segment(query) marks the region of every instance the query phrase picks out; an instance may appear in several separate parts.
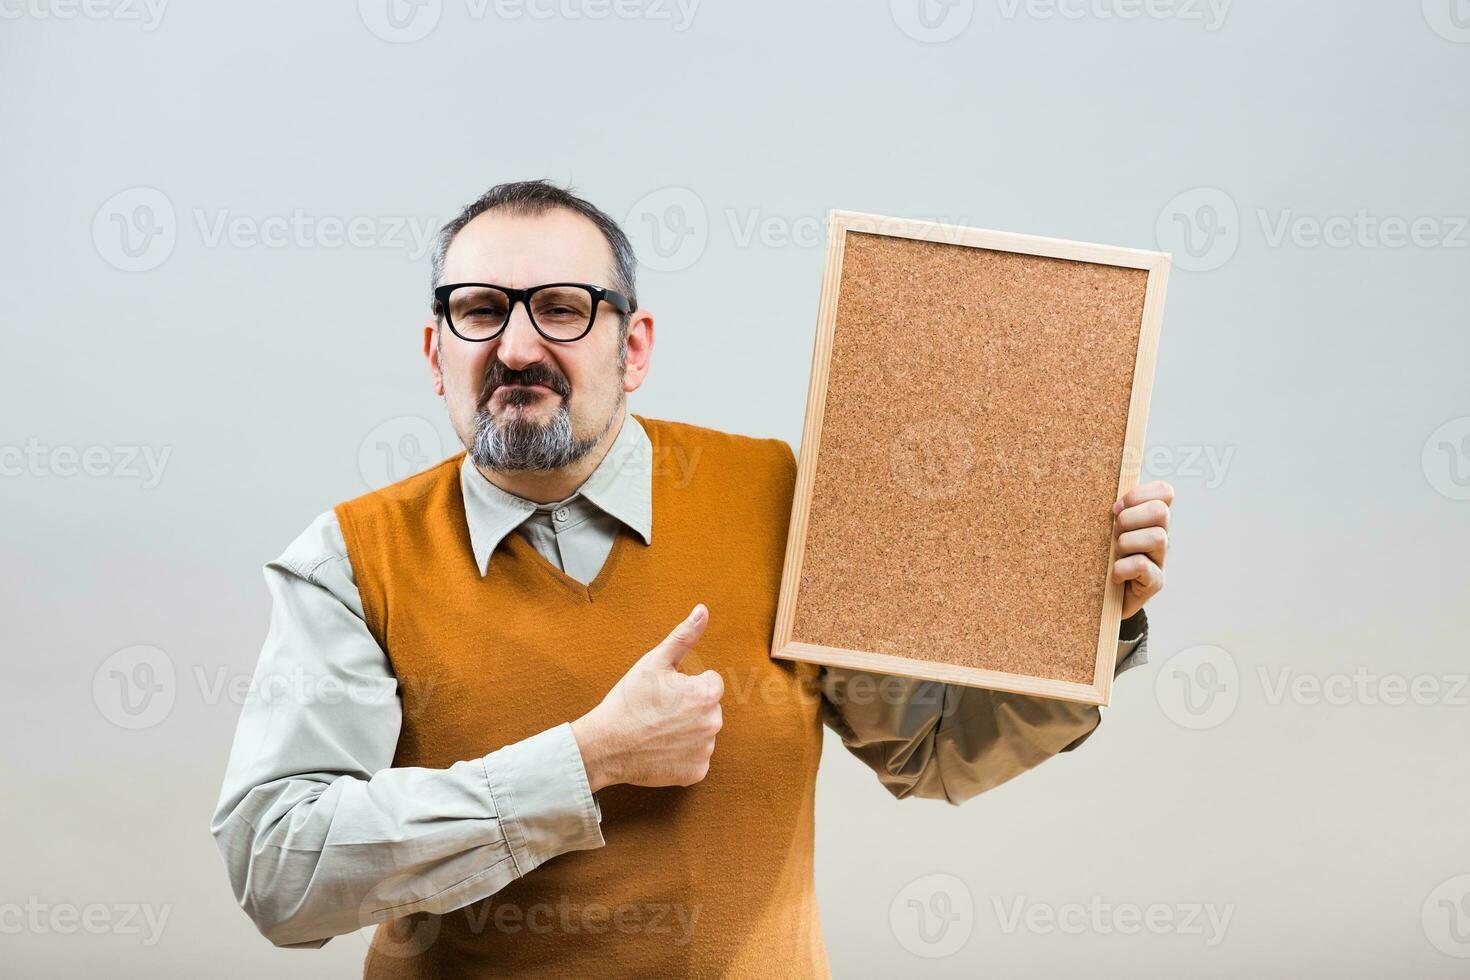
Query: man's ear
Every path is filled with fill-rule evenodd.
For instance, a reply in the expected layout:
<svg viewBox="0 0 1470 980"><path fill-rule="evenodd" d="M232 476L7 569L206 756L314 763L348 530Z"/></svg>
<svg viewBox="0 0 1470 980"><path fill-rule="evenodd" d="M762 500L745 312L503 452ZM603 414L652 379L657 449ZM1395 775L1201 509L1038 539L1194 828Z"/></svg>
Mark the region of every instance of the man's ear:
<svg viewBox="0 0 1470 980"><path fill-rule="evenodd" d="M425 322L423 343L424 353L431 372L435 393L441 397L445 394L441 367L439 358L438 325L437 319L430 319Z"/></svg>
<svg viewBox="0 0 1470 980"><path fill-rule="evenodd" d="M627 336L627 358L623 381L624 391L631 393L641 385L648 371L654 339L654 319L652 313L640 307L632 313Z"/></svg>

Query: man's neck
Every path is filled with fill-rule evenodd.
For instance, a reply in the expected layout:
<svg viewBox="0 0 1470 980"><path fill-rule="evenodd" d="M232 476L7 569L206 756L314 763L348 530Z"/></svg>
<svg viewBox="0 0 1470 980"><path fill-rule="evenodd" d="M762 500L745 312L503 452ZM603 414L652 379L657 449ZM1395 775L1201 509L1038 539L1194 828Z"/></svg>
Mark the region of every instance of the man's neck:
<svg viewBox="0 0 1470 980"><path fill-rule="evenodd" d="M487 480L505 492L538 503L548 503L561 500L573 494L597 468L627 422L627 408L624 400L621 410L621 416L609 427L596 447L580 459L566 467L553 470L530 470L500 471L481 466L475 467Z"/></svg>

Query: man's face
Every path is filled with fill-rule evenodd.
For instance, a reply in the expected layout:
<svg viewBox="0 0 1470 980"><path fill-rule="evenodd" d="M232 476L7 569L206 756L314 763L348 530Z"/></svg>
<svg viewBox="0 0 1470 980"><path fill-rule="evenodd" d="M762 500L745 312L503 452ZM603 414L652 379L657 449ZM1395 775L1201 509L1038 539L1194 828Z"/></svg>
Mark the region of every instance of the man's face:
<svg viewBox="0 0 1470 980"><path fill-rule="evenodd" d="M495 470L557 469L569 465L592 450L621 415L626 389L620 358L619 317L614 307L602 302L590 333L573 343L559 343L545 339L533 327L524 304L516 304L504 331L492 341L463 341L449 329L442 316L432 328L430 361L456 431L476 464ZM612 288L613 257L607 241L593 222L572 211L553 209L533 216L491 210L476 217L456 235L445 257L443 283L476 282L521 288L554 282L582 282Z"/></svg>

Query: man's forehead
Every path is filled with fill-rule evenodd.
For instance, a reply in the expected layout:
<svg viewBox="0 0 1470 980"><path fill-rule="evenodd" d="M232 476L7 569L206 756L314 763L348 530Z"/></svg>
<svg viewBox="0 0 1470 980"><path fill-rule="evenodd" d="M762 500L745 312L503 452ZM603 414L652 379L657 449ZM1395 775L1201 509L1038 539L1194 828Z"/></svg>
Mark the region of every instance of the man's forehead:
<svg viewBox="0 0 1470 980"><path fill-rule="evenodd" d="M611 251L599 228L589 219L566 209L556 208L534 215L497 210L481 213L464 226L452 241L445 258L444 282L489 280L505 285L522 287L560 279L606 284L611 264Z"/></svg>

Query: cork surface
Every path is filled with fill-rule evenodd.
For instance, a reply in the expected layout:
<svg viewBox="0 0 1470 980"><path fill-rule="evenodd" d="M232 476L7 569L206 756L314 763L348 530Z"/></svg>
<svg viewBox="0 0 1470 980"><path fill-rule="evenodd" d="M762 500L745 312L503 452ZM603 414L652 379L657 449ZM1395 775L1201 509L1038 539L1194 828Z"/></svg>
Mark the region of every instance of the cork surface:
<svg viewBox="0 0 1470 980"><path fill-rule="evenodd" d="M848 231L846 238L828 382L791 635L795 641L1086 684L1093 682L1117 488L1148 276L1145 270Z"/></svg>

